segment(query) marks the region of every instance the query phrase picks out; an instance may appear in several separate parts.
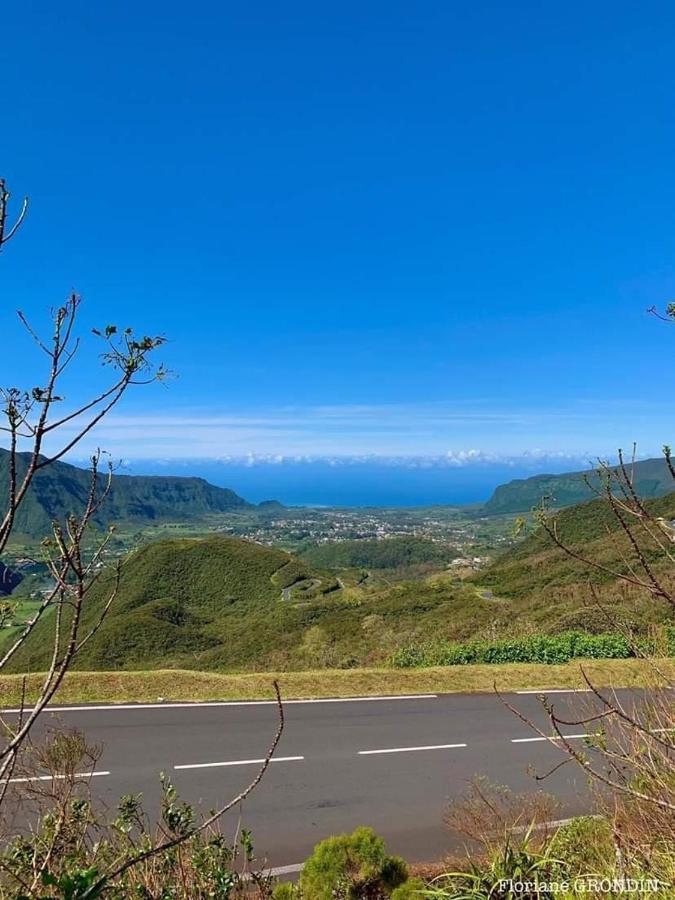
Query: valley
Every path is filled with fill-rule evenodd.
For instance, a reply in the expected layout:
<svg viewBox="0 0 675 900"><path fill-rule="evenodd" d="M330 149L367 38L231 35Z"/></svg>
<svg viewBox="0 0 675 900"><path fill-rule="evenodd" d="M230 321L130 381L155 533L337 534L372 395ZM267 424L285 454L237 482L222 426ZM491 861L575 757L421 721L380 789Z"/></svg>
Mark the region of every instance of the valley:
<svg viewBox="0 0 675 900"><path fill-rule="evenodd" d="M671 98L675 11L672 4L339 3L13 3L3 10L3 160L0 190L0 900L584 900L675 900L675 443L671 409L675 308L670 185L675 138Z"/></svg>
<svg viewBox="0 0 675 900"><path fill-rule="evenodd" d="M223 497L209 485L171 483L180 515L134 506L134 477L122 485L129 503L126 516L115 527L84 610L84 627L94 627L113 589L109 566L124 561L115 603L75 661L79 670L181 669L218 672L330 670L517 660L525 662L564 661L577 653L607 654L606 620L589 602L585 567L555 547L530 514L516 529L516 514L488 515L489 506L382 509L287 508L273 501L255 506L239 498L231 509L188 512L196 494L217 504ZM3 561L15 578L2 638L7 641L35 613L49 587L36 538L21 536L10 545ZM583 546L611 567L622 563L622 538L601 500L571 506L556 513L558 526L569 543ZM598 595L611 603L635 636L671 626L670 611L606 577L596 577ZM10 664L11 671L36 671L48 664L49 610ZM675 494L648 501L654 514L668 520L675 518ZM515 620L521 643L509 649ZM103 523L89 535L92 546L103 531ZM629 653L612 643L612 655ZM591 635L585 643L572 635ZM228 504L236 493L225 492Z"/></svg>

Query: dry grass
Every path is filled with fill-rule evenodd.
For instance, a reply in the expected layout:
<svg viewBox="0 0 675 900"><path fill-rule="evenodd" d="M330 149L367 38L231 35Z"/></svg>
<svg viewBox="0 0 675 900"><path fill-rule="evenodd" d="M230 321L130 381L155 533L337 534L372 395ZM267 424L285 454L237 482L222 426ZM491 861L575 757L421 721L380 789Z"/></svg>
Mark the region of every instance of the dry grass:
<svg viewBox="0 0 675 900"><path fill-rule="evenodd" d="M520 664L459 666L403 670L381 669L322 670L301 672L225 674L178 670L103 672L69 672L54 702L67 703L108 702L155 702L160 698L177 701L273 699L272 681L277 678L286 699L418 693L472 692L491 691L495 682L504 691L514 690L577 687L581 686L580 663L575 661L564 665ZM581 664L597 686L631 687L649 685L652 672L641 659L586 661ZM23 675L0 676L0 706L5 707L19 703ZM37 696L40 675L27 676L27 700ZM660 666L665 675L675 679L675 660L662 660Z"/></svg>

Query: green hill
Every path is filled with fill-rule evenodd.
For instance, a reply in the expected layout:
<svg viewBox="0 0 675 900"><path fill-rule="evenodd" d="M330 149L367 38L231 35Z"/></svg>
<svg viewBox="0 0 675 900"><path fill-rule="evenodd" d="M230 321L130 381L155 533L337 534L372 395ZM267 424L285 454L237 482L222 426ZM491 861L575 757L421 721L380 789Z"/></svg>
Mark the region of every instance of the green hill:
<svg viewBox="0 0 675 900"><path fill-rule="evenodd" d="M511 549L473 580L462 582L443 570L427 577L390 583L379 577L339 588L334 575L325 571L328 557L300 558L279 549L229 537L159 540L133 553L125 563L118 596L105 621L77 658L77 669L125 669L182 668L223 671L303 669L385 664L396 650L440 641L497 640L514 636L514 624L519 635L553 634L574 629L595 633L609 630L604 614L590 605L588 568L557 549L540 530ZM620 566L625 543L609 510L600 500L562 510L557 516L561 537L601 562ZM643 634L653 623L673 623L672 612L638 591L601 575L592 575L603 598L614 614ZM13 661L13 671L44 669L49 657L51 622L45 619ZM105 575L89 594L84 618L85 627L95 622L108 596L111 576ZM675 519L675 493L649 502L655 514ZM353 564L355 556L332 559Z"/></svg>
<svg viewBox="0 0 675 900"><path fill-rule="evenodd" d="M208 514L228 512L252 507L233 491L215 486L200 478L148 476L114 475L110 494L97 517L96 524L100 526L126 522L148 523L165 519L178 520L195 519ZM18 511L14 530L15 534L36 538L49 534L52 520L62 518L72 512L79 513L85 506L90 485L90 474L87 470L61 462L56 462L37 473L26 497ZM9 453L0 447L0 510L7 505ZM19 477L26 470L27 455L20 455L18 462Z"/></svg>
<svg viewBox="0 0 675 900"><path fill-rule="evenodd" d="M589 501L594 495L583 478L589 477L594 484L600 484L597 475L592 469L584 471L554 475L544 474L525 479L516 479L496 488L494 492L480 512L484 515L500 515L526 512L538 505L544 496L551 498L551 504L559 508ZM645 498L653 498L662 496L672 491L672 478L662 457L635 462L635 486L638 493Z"/></svg>
<svg viewBox="0 0 675 900"><path fill-rule="evenodd" d="M541 527L521 542L513 546L476 578L480 585L516 603L514 608L520 608L547 629L567 626L595 630L607 622L599 609L591 609L591 594L587 583L592 582L603 602L626 621L671 621L672 615L668 607L648 598L644 590L617 581L608 574L590 568L580 560L575 560L558 547ZM556 516L558 535L566 545L598 563L618 572L626 571L626 561L634 557L627 538L607 503L599 499L562 510ZM666 584L673 584L672 569L648 536L639 539L642 550ZM675 519L675 492L646 503L654 515L670 520Z"/></svg>
<svg viewBox="0 0 675 900"><path fill-rule="evenodd" d="M123 570L118 596L102 626L83 651L79 661L80 668L152 667L171 664L181 659L186 665L198 658L206 668L228 664L242 655L238 652L243 637L255 643L257 629L268 630L267 615L272 621L283 587L316 574L285 552L232 538L214 536L202 539L164 540L149 544L130 556ZM17 665L43 666L49 653L45 639L52 625L46 620L35 632ZM96 621L109 595L111 578L104 575L88 595L84 621L85 628Z"/></svg>
<svg viewBox="0 0 675 900"><path fill-rule="evenodd" d="M189 540L164 540L151 543L130 556L123 569L119 594L100 629L82 650L77 662L77 669L141 669L176 667L210 670L309 668L384 663L397 646L438 635L463 636L472 632L477 619L489 623L493 604L476 599L474 588L466 590L451 583L449 579L403 582L384 590L337 590L334 577L281 550L232 538L219 536ZM13 671L43 669L49 659L51 622L44 620L14 660ZM86 603L85 626L95 622L107 598L110 578L93 587Z"/></svg>
<svg viewBox="0 0 675 900"><path fill-rule="evenodd" d="M318 544L303 551L301 555L308 564L330 569L364 568L369 569L396 569L431 563L443 565L458 555L458 550L448 545L413 536L402 536L380 540L360 540L334 541Z"/></svg>

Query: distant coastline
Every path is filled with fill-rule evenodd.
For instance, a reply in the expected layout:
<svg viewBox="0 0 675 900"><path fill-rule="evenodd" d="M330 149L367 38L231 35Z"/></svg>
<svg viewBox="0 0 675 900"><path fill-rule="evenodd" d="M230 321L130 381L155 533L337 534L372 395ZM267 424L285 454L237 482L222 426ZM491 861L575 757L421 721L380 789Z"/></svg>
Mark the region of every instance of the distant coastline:
<svg viewBox="0 0 675 900"><path fill-rule="evenodd" d="M395 465L390 462L366 461L357 464L341 465L319 460L308 462L258 462L254 465L206 460L129 461L121 471L131 474L200 476L219 486L230 488L253 503L273 498L288 506L325 507L408 507L475 504L487 501L496 487L515 478L526 477L543 472L564 472L577 467L567 459L553 462L548 458L537 465L533 459L520 464L488 463L456 467L436 465L423 466Z"/></svg>

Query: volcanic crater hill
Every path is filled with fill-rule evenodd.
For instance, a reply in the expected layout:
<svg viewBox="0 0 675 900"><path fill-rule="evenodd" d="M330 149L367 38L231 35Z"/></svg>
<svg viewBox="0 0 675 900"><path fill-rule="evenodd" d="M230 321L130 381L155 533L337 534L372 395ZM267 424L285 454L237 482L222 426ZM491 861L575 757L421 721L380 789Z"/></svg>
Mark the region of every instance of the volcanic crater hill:
<svg viewBox="0 0 675 900"><path fill-rule="evenodd" d="M205 669L226 666L257 646L256 626L267 633L274 628L278 610L286 606L281 600L283 589L312 579L329 589L336 587L334 581L281 550L230 537L210 536L205 538L160 540L148 544L128 557L123 566L117 596L102 625L76 659L80 669L131 668L158 668L180 663L194 667L197 657ZM47 664L53 622L48 614L16 657L15 671L43 668ZM112 573L104 573L88 593L83 618L83 628L87 629L97 622L112 590Z"/></svg>
<svg viewBox="0 0 675 900"><path fill-rule="evenodd" d="M147 476L115 474L112 478L110 494L95 517L95 524L102 527L115 523L133 522L141 524L167 520L192 520L206 515L255 508L232 490L215 486L201 478L168 476ZM14 528L14 534L32 538L40 538L51 533L51 523L56 519L62 520L67 514L81 512L86 504L91 482L90 471L58 460L37 472L29 490L17 513ZM8 500L9 452L0 447L0 509L5 508ZM17 467L19 479L25 473L29 459L28 454L19 454ZM105 477L100 476L102 485Z"/></svg>
<svg viewBox="0 0 675 900"><path fill-rule="evenodd" d="M460 641L513 636L514 621L522 633L557 633L565 630L608 631L607 619L596 609L589 609L588 568L557 549L541 529L517 544L474 579L461 582L443 569L425 578L356 587L308 561L274 547L225 536L157 540L130 554L123 565L118 595L103 623L78 656L75 667L82 670L151 669L180 668L225 671L308 669L385 664L396 648L441 640ZM563 539L608 565L620 565L623 548L611 511L600 500L558 512L558 528ZM598 575L597 581L602 599L612 604L612 611L642 634L654 624L673 623L672 611L640 592ZM43 670L49 661L54 614L49 612L12 661L13 672ZM95 625L110 594L113 578L108 572L91 588L85 607L84 628ZM648 503L655 515L675 519L675 493ZM659 555L645 547L656 561Z"/></svg>
<svg viewBox="0 0 675 900"><path fill-rule="evenodd" d="M398 644L445 634L462 636L492 618L494 604L477 599L474 588L457 587L442 572L438 583L433 579L400 582L382 589L346 588L334 575L279 549L221 535L189 539L165 539L150 543L130 555L123 564L118 594L100 628L77 655L75 668L82 670L155 669L180 668L223 671L306 669L384 664ZM48 665L53 638L53 612L49 611L10 663L11 672L42 671ZM88 629L97 622L114 586L111 573L105 573L91 589L86 599L83 628Z"/></svg>

